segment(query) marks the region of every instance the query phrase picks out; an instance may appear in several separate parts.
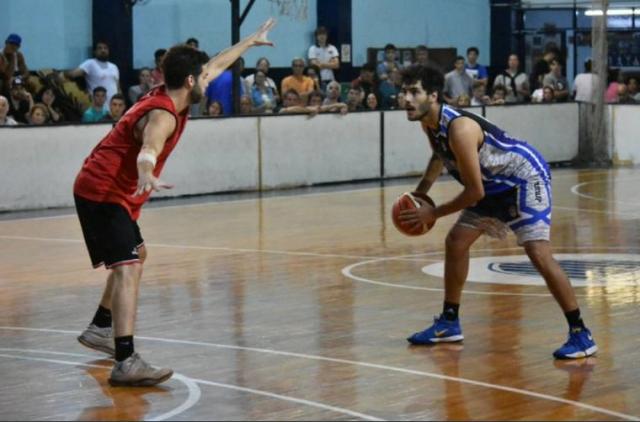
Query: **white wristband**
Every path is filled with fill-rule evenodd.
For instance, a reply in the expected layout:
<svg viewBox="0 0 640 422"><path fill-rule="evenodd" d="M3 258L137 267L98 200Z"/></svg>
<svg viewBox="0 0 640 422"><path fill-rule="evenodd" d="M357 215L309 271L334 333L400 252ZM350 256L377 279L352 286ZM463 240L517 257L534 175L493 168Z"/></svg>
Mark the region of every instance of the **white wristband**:
<svg viewBox="0 0 640 422"><path fill-rule="evenodd" d="M146 162L151 163L154 168L155 168L157 160L155 156L153 154L146 152L140 152L138 156L137 157L137 163L140 164L143 162Z"/></svg>

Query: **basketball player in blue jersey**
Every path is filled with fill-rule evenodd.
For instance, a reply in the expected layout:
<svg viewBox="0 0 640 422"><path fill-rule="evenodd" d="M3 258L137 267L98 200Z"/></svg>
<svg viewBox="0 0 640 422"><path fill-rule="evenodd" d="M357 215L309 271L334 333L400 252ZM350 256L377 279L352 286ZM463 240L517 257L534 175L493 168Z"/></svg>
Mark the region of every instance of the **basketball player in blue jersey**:
<svg viewBox="0 0 640 422"><path fill-rule="evenodd" d="M434 324L423 331L414 334L407 339L411 344L420 345L461 341L463 336L458 316L462 290L468 274L470 246L483 234L501 238L511 229L516 234L519 245L523 246L530 260L543 277L550 291L564 312L569 325L569 336L567 342L552 354L559 359L575 359L593 355L598 350L589 330L584 325L573 289L566 274L553 257L550 242L551 208L551 175L548 165L539 152L525 142L513 138L483 118L471 113L453 108L442 102L443 76L437 69L421 66L414 66L404 70L402 89L405 95L407 116L410 121L419 121L430 142L433 155L416 190L427 193L441 173L443 167L464 186L463 191L451 200L435 207L426 206L401 212L400 218L409 225L429 224L444 216L461 211L459 218L448 234L445 243L445 294L442 314L434 319Z"/></svg>

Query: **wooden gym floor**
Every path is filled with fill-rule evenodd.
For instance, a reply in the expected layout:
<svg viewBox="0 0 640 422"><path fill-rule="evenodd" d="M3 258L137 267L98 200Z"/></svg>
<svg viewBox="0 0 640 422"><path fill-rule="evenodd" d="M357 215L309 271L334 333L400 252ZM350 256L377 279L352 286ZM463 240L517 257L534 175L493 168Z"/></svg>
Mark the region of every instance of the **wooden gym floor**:
<svg viewBox="0 0 640 422"><path fill-rule="evenodd" d="M107 272L91 269L73 209L59 215L33 218L33 214L4 214L0 225L0 420L203 420L378 420L382 419L495 420L533 419L568 420L634 419L640 417L639 311L640 257L640 170L564 170L554 170L554 206L552 244L580 280L575 280L581 308L601 350L596 357L572 362L555 362L550 353L565 341L567 329L562 313L539 280L529 274L513 235L505 240L480 239L472 251L474 262L461 309L465 343L430 347L409 347L405 337L427 326L441 308L442 281L437 264L443 260L443 239L456 216L439 220L432 232L420 238L407 238L395 231L388 214L395 196L413 188L415 181L309 190L235 199L218 196L193 203L158 201L145 208L140 224L150 252L141 286L136 348L153 364L173 367L177 376L156 388L109 388L107 381L111 361L79 345L74 338L93 316ZM437 203L451 197L460 187L445 178L430 192ZM499 264L510 257L520 265Z"/></svg>

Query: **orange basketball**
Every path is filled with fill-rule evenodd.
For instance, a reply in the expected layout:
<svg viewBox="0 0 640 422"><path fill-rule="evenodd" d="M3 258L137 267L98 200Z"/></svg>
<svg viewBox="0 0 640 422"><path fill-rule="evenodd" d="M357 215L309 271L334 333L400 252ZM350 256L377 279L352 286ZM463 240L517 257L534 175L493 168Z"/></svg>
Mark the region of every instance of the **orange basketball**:
<svg viewBox="0 0 640 422"><path fill-rule="evenodd" d="M399 220L399 215L402 210L419 208L421 205L416 198L424 199L430 206L435 207L434 201L426 194L419 192L405 192L396 199L392 207L392 219L395 226L400 232L408 236L417 236L425 234L432 228L434 223L429 225L423 224L422 226L414 227L408 225Z"/></svg>

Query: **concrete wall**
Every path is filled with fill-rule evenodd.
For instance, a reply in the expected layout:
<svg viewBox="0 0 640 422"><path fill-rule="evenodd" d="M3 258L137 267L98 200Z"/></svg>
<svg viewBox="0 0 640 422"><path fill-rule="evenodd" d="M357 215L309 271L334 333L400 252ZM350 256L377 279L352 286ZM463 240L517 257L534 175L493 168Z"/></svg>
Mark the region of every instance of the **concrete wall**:
<svg viewBox="0 0 640 422"><path fill-rule="evenodd" d="M342 115L290 116L242 117L223 119L200 119L189 122L183 138L166 165L162 179L177 186L172 190L163 192L164 197L230 191L268 189L332 182L342 182L378 178L381 174L381 150L384 149L384 177L417 175L423 172L431 153L427 140L418 123L408 122L403 111L390 111ZM71 206L73 180L84 159L95 145L112 127L107 124L69 126L0 128L0 210L11 210ZM488 117L511 133L533 143L550 162L571 160L578 147L578 121L575 103L546 106L486 107ZM617 106L616 121L616 145L621 154L632 157L640 157L640 149L634 142L640 132L631 107ZM380 130L384 118L384 133Z"/></svg>
<svg viewBox="0 0 640 422"><path fill-rule="evenodd" d="M611 106L612 140L612 145L614 157L627 164L637 165L640 164L640 120L638 117L640 114L640 106L634 105L618 105Z"/></svg>

